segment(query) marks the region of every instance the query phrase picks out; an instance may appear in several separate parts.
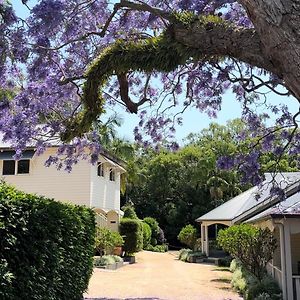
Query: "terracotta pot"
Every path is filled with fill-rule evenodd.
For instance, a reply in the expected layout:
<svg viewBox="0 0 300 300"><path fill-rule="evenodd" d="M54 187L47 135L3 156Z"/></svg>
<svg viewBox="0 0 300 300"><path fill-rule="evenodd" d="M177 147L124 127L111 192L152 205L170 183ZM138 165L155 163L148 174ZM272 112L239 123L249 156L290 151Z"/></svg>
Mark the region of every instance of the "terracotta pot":
<svg viewBox="0 0 300 300"><path fill-rule="evenodd" d="M113 254L119 256L123 255L122 254L122 247L120 246L116 247L115 247L113 251Z"/></svg>

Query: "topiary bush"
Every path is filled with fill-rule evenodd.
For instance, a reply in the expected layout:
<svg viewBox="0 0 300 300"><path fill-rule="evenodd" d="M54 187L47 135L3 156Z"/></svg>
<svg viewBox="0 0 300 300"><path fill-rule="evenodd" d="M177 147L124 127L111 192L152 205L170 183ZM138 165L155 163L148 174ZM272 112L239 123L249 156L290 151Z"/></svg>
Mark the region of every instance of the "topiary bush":
<svg viewBox="0 0 300 300"><path fill-rule="evenodd" d="M142 250L143 246L143 235L142 222L139 220L124 218L121 219L119 230L121 235L123 236L124 240L123 250L125 251L126 255L130 256L139 251Z"/></svg>
<svg viewBox="0 0 300 300"><path fill-rule="evenodd" d="M151 241L151 232L152 234L150 226L147 223L143 222L142 222L143 238L143 249L145 249L150 245Z"/></svg>
<svg viewBox="0 0 300 300"><path fill-rule="evenodd" d="M25 299L38 300L44 299L51 300L77 300L82 299L82 295L88 286L89 279L92 273L95 235L95 216L93 211L89 208L62 203L35 195L23 193L3 183L0 186L0 283L0 299L13 300L21 300Z"/></svg>
<svg viewBox="0 0 300 300"><path fill-rule="evenodd" d="M126 206L124 206L123 209L124 213L123 218L135 219L139 219L138 218L136 214L135 210L132 206L128 205Z"/></svg>
<svg viewBox="0 0 300 300"><path fill-rule="evenodd" d="M149 217L145 217L143 221L149 225L151 229L151 245L155 246L157 245L157 241L160 236L160 228L158 223L155 218Z"/></svg>
<svg viewBox="0 0 300 300"><path fill-rule="evenodd" d="M197 231L195 227L191 225L185 225L187 226L183 227L177 237L180 242L186 245L190 248L194 250L195 245L197 238Z"/></svg>

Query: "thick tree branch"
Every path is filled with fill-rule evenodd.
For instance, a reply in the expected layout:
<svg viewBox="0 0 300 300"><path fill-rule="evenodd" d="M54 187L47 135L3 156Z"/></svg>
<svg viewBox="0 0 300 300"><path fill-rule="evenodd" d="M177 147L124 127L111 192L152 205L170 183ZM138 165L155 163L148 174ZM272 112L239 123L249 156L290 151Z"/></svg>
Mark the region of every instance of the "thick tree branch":
<svg viewBox="0 0 300 300"><path fill-rule="evenodd" d="M234 58L257 67L262 68L277 74L275 66L266 59L263 52L262 44L258 35L255 30L236 26L225 22L215 24L213 23L209 23L205 26L199 26L199 22L195 22L190 28L185 28L176 23L173 28L174 34L174 38L177 42L194 49L197 49L198 53L204 56L223 56Z"/></svg>

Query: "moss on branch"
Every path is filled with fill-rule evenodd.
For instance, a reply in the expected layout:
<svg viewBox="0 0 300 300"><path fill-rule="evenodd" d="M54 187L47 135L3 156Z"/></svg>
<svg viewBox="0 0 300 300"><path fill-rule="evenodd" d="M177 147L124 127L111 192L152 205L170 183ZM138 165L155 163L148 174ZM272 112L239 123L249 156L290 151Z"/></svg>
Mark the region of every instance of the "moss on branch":
<svg viewBox="0 0 300 300"><path fill-rule="evenodd" d="M176 41L173 36L173 23L160 36L136 41L117 40L114 44L108 47L95 59L86 72L86 81L84 85L82 101L84 105L84 110L66 124L67 130L62 136L63 141L69 141L76 136L81 136L90 130L93 121L104 112L104 105L105 101L102 94L102 90L110 77L114 75L125 74L129 71L137 71L149 73L154 71L165 72L169 72L174 70L180 65L184 64L191 58L196 60L200 60L201 56L195 48L188 47ZM177 23L186 28L195 22L204 26L212 22L219 22L219 18L214 16L198 17L190 13L178 13L174 14Z"/></svg>

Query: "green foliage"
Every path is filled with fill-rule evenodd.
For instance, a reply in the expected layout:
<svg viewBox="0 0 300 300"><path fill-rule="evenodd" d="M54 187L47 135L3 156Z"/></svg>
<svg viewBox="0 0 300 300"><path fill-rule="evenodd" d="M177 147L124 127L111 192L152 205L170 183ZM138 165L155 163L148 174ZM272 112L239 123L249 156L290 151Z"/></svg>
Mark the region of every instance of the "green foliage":
<svg viewBox="0 0 300 300"><path fill-rule="evenodd" d="M110 255L104 255L100 257L96 257L94 260L94 265L95 267L111 265L115 264L115 259Z"/></svg>
<svg viewBox="0 0 300 300"><path fill-rule="evenodd" d="M102 94L102 90L109 79L112 75L120 75L125 74L129 71L138 71L142 70L146 72L158 71L167 72L172 71L192 57L199 58L199 52L194 49L177 42L173 37L171 26L159 36L146 39L136 40L118 40L113 44L102 51L98 58L93 61L86 73L86 81L83 88L83 94L82 101L84 105L84 109L74 119L69 121L66 125L67 130L61 138L66 141L70 140L75 136L81 136L90 130L93 121L97 120L98 116L104 112L104 105L105 101Z"/></svg>
<svg viewBox="0 0 300 300"><path fill-rule="evenodd" d="M188 254L193 252L192 251L191 249L181 249L179 252L179 254L178 259L182 261L187 261Z"/></svg>
<svg viewBox="0 0 300 300"><path fill-rule="evenodd" d="M117 262L121 262L124 260L120 257L115 255L102 255L104 256L94 258L94 265L95 267L111 265L115 264Z"/></svg>
<svg viewBox="0 0 300 300"><path fill-rule="evenodd" d="M179 252L179 254L178 259L185 262L195 262L195 259L198 258L205 258L206 256L205 254L200 251L193 251L190 249L181 249Z"/></svg>
<svg viewBox="0 0 300 300"><path fill-rule="evenodd" d="M124 238L124 243L123 248L126 253L126 255L132 255L136 252L142 250L143 246L143 231L142 222L139 220L124 218L122 218L119 229L120 233Z"/></svg>
<svg viewBox="0 0 300 300"><path fill-rule="evenodd" d="M236 259L233 259L230 264L230 270L232 273L236 271L235 270L241 266L240 262Z"/></svg>
<svg viewBox="0 0 300 300"><path fill-rule="evenodd" d="M137 148L135 157L129 165L129 171L131 175L130 187L127 187L127 196L134 204L137 214L142 218L154 215L160 227L164 229L165 235L169 243L174 245L178 244L177 236L182 228L188 224L193 224L195 219L244 191L251 186L240 184L240 175L234 170L227 171L218 169L216 163L219 156L230 156L240 153L247 153L254 140L250 137L243 141L237 139L241 132L246 130L245 124L239 119L227 122L227 125L220 125L213 123L198 134L190 134L186 141L187 145L176 152L171 152L163 148L158 152ZM271 171L276 169L274 164L276 160L274 154L270 153L262 156L260 162L263 171ZM290 155L284 157L278 166L280 171L293 171L297 165L297 160Z"/></svg>
<svg viewBox="0 0 300 300"><path fill-rule="evenodd" d="M270 295L266 293L263 293L259 295L253 300L272 300L271 296Z"/></svg>
<svg viewBox="0 0 300 300"><path fill-rule="evenodd" d="M159 236L160 231L159 228L159 223L154 218L150 217L145 217L143 221L144 222L150 226L151 232L151 245L153 245L153 246L157 245L157 240Z"/></svg>
<svg viewBox="0 0 300 300"><path fill-rule="evenodd" d="M38 300L42 299L53 300L59 299L66 300L77 300L82 298L82 294L87 288L90 277L92 273L95 235L95 216L92 210L84 207L65 204L31 194L24 193L2 183L0 187L0 274L0 298L8 300L20 300L27 299Z"/></svg>
<svg viewBox="0 0 300 300"><path fill-rule="evenodd" d="M149 250L146 248L150 245L151 241L151 237L152 233L151 228L147 223L143 222L142 221L143 233L143 249Z"/></svg>
<svg viewBox="0 0 300 300"><path fill-rule="evenodd" d="M107 228L97 227L96 232L95 243L95 247L97 251L101 254L112 254L113 251L116 246L121 246L125 243L122 237L118 232L114 232Z"/></svg>
<svg viewBox="0 0 300 300"><path fill-rule="evenodd" d="M139 219L138 218L136 214L135 209L131 206L125 206L123 209L124 213L123 218L135 219Z"/></svg>
<svg viewBox="0 0 300 300"><path fill-rule="evenodd" d="M178 240L189 247L194 250L194 248L197 238L197 231L195 227L189 224L182 228L178 236Z"/></svg>
<svg viewBox="0 0 300 300"><path fill-rule="evenodd" d="M224 230L220 230L218 234L217 240L220 246L234 258L238 258L246 269L260 280L262 279L266 271L265 270L267 264L272 258L277 245L276 240L271 232L267 227L265 230L249 224L243 224L239 225L235 225Z"/></svg>
<svg viewBox="0 0 300 300"><path fill-rule="evenodd" d="M239 263L233 262L235 270L232 277L232 285L235 290L242 294L245 300L267 299L278 300L282 300L282 297L280 289L277 283L273 278L266 274L260 281L252 275L243 267Z"/></svg>
<svg viewBox="0 0 300 300"><path fill-rule="evenodd" d="M155 246L149 245L145 248L143 249L145 250L155 252L167 252L168 250L168 246L165 244L161 245L157 245Z"/></svg>

